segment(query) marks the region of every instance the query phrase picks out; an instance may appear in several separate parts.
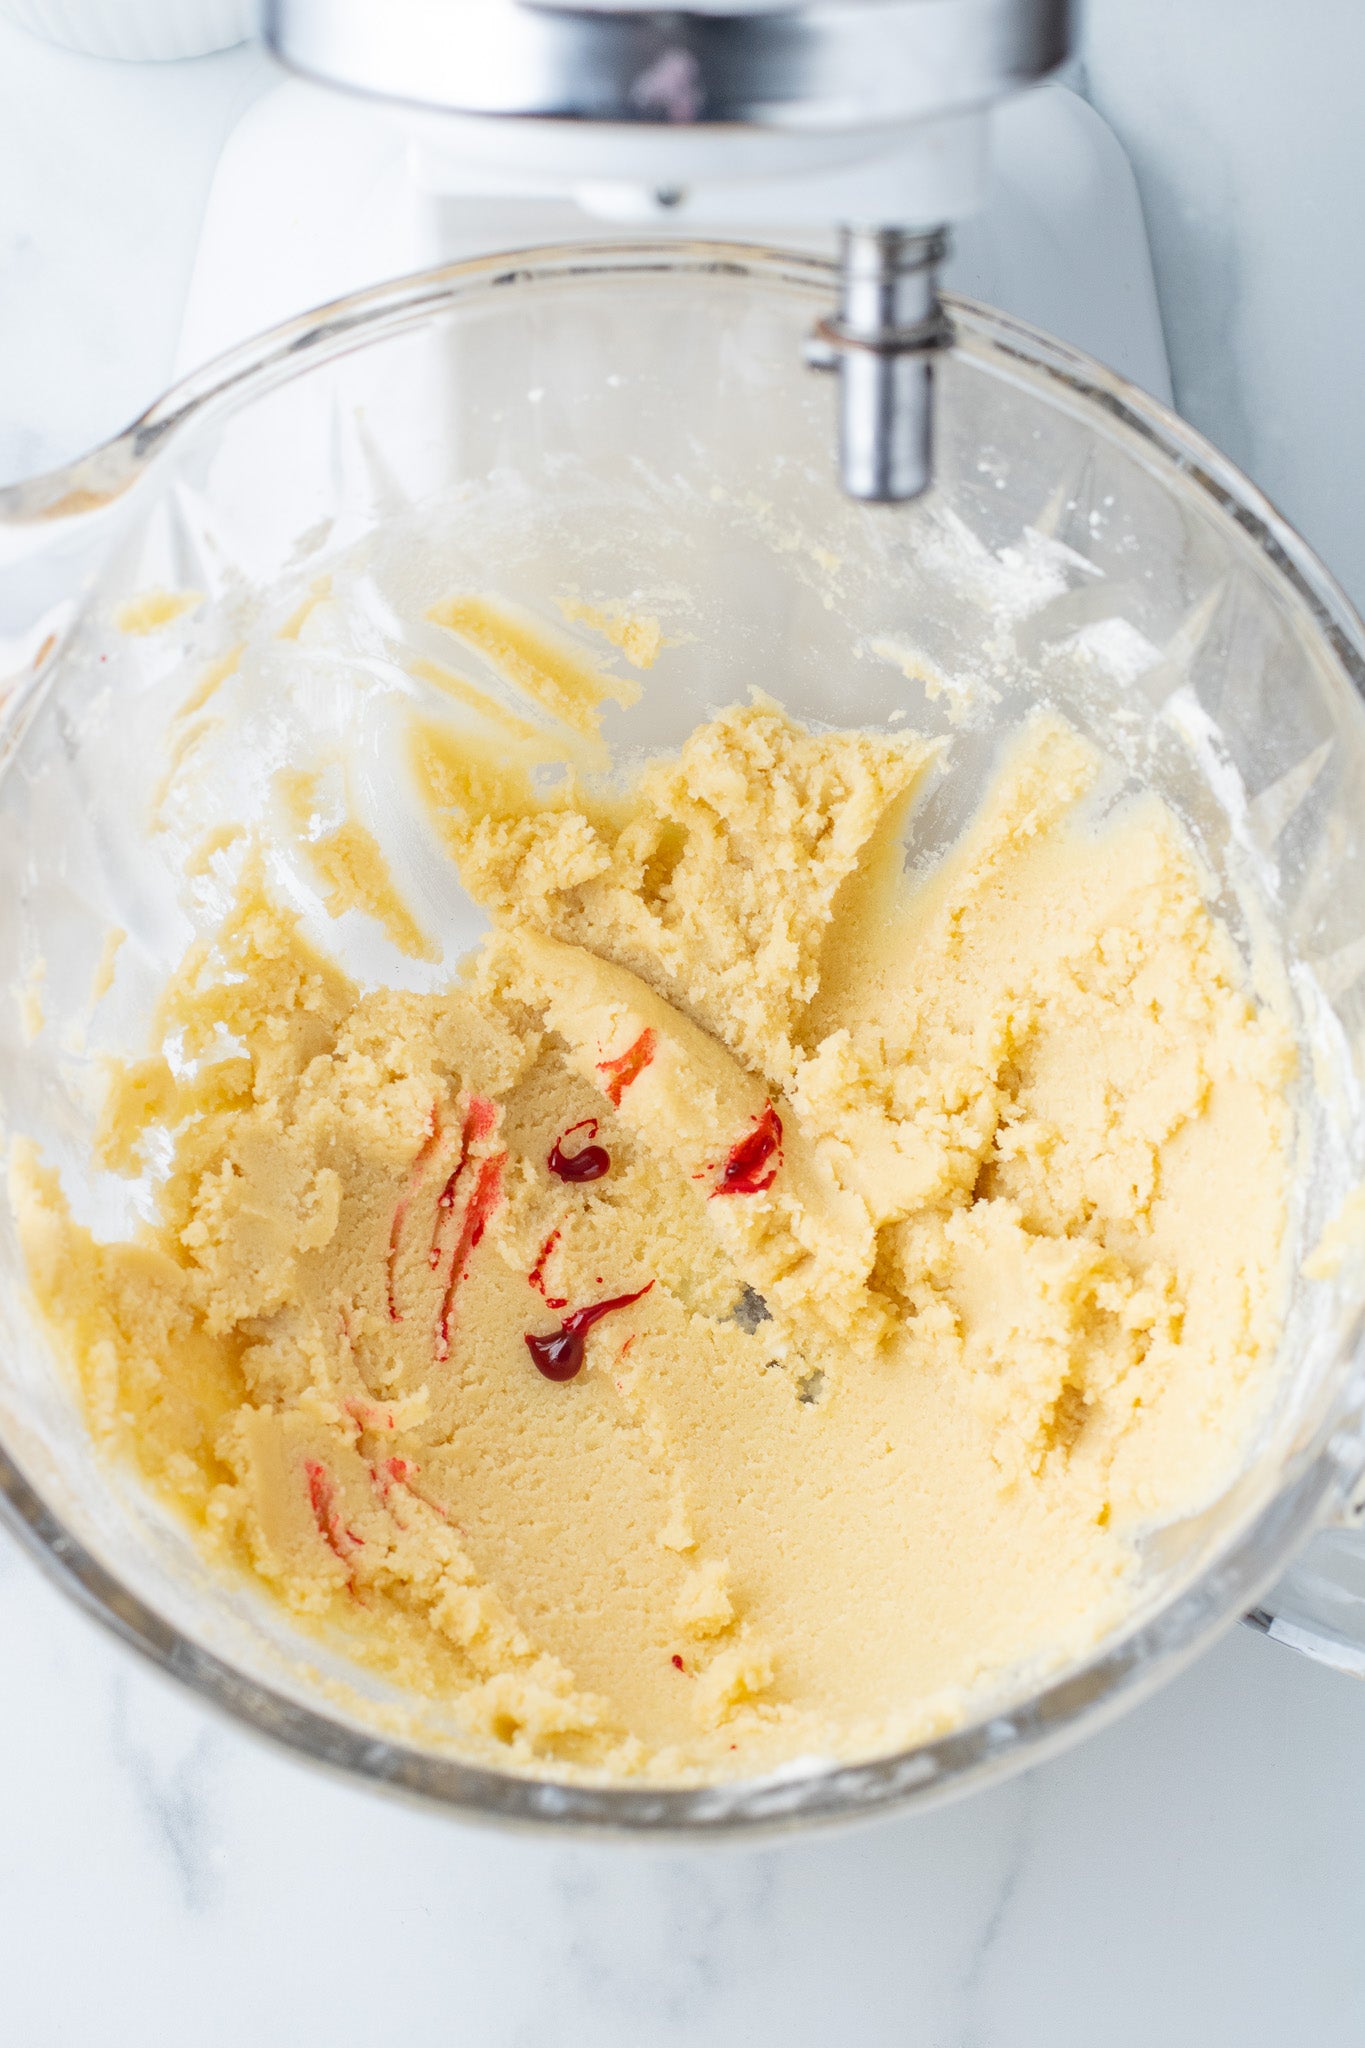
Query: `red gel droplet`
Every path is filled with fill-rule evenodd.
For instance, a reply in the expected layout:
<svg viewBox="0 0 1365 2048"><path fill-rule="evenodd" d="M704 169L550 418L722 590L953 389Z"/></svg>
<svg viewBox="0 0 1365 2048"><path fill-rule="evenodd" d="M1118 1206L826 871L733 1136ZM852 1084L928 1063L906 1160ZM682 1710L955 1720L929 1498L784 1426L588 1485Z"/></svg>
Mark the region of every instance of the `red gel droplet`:
<svg viewBox="0 0 1365 2048"><path fill-rule="evenodd" d="M637 1039L620 1056L597 1063L597 1071L606 1078L602 1082L603 1089L613 1107L619 1107L625 1090L636 1080L653 1059L656 1047L656 1034L652 1027L646 1027Z"/></svg>
<svg viewBox="0 0 1365 2048"><path fill-rule="evenodd" d="M565 1318L559 1331L545 1336L526 1332L525 1341L538 1371L546 1378L556 1382L565 1382L575 1377L583 1365L586 1333L598 1320L614 1310L632 1304L649 1291L654 1284L652 1280L640 1290L581 1308Z"/></svg>
<svg viewBox="0 0 1365 2048"><path fill-rule="evenodd" d="M753 1131L733 1146L712 1195L763 1193L772 1186L781 1162L782 1124L772 1104L767 1103Z"/></svg>
<svg viewBox="0 0 1365 2048"><path fill-rule="evenodd" d="M674 1668L681 1672L685 1671L685 1666L683 1657L679 1654L675 1653L671 1659Z"/></svg>
<svg viewBox="0 0 1365 2048"><path fill-rule="evenodd" d="M563 1181L574 1183L591 1182L604 1176L610 1171L611 1161L608 1151L594 1142L599 1127L597 1118L589 1118L569 1128L555 1142L547 1158L548 1169ZM565 1139L579 1130L589 1130L589 1141L572 1154L566 1155L562 1148Z"/></svg>

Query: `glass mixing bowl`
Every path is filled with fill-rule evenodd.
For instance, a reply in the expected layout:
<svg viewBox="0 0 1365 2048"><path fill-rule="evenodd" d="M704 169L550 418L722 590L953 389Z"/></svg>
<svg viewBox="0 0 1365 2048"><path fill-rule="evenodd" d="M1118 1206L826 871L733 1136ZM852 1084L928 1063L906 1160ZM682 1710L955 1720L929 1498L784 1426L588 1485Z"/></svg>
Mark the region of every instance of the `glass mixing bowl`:
<svg viewBox="0 0 1365 2048"><path fill-rule="evenodd" d="M189 878L188 829L257 813L273 769L319 737L349 744L394 865L455 958L479 923L406 813L394 735L420 690L397 656L421 641L423 603L461 582L543 609L567 588L595 600L644 593L673 641L631 713L612 714L606 736L627 749L677 744L700 717L758 683L801 718L952 734L955 770L913 824L918 857L948 843L982 783L1001 731L1047 700L1176 808L1207 863L1210 893L1248 957L1284 961L1281 991L1304 1050L1292 1281L1278 1399L1238 1484L1200 1515L1146 1543L1142 1598L1123 1629L1042 1689L1003 1685L987 1716L913 1752L697 1789L578 1786L469 1766L436 1723L419 1737L386 1733L384 1684L333 1659L255 1589L211 1574L182 1527L100 1456L29 1308L12 1216L0 1215L0 1494L8 1522L85 1608L216 1705L310 1757L475 1817L711 1835L855 1815L984 1783L1071 1741L1153 1688L1244 1611L1347 1666L1359 1652L1361 1552L1344 1527L1361 1470L1360 1257L1310 1281L1298 1265L1363 1169L1360 1050L1365 1007L1365 633L1334 583L1253 487L1182 423L1096 364L988 309L954 304L958 344L939 369L939 480L930 499L909 508L856 507L837 493L829 385L802 368L802 338L833 292L825 263L754 248L683 243L550 249L465 263L361 294L275 330L183 382L120 438L67 469L0 493L0 627L13 657L0 749L0 1071L5 1133L32 1135L96 1230L126 1230L139 1198L89 1164L102 1056L142 1049L158 987L214 904ZM204 664L244 637L273 635L289 610L342 564L355 601L347 647L278 658L255 699L186 720L185 699ZM151 633L118 631L118 604L154 586L205 593L204 603ZM339 925L331 933L359 973L421 981L423 970ZM207 761L189 817L157 802L169 750ZM111 926L128 933L108 994L91 992ZM1335 1525L1283 1593L1266 1592L1325 1522Z"/></svg>

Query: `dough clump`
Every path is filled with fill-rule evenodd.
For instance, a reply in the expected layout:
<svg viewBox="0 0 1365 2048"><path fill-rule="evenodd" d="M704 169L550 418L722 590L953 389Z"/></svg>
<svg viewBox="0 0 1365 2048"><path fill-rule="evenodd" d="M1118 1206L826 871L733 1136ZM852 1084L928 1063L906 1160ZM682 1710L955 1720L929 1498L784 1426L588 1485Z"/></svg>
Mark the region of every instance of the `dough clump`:
<svg viewBox="0 0 1365 2048"><path fill-rule="evenodd" d="M1102 762L1067 726L1039 716L1013 744L963 838L926 877L904 871L905 821L937 750L919 738L805 730L764 699L718 715L609 802L429 726L413 734L413 770L432 822L492 930L441 994L358 987L306 938L244 841L232 912L165 990L153 1053L114 1072L98 1139L102 1165L134 1175L157 1153L156 1217L132 1243L98 1243L71 1215L52 1170L17 1148L13 1177L36 1298L78 1372L92 1428L186 1514L224 1568L254 1573L309 1627L446 1715L465 1754L540 1774L682 1782L752 1774L804 1755L867 1757L926 1738L1086 1651L1131 1608L1139 1534L1208 1504L1236 1475L1269 1393L1279 1327L1293 1045L1255 1000L1172 816L1152 797L1092 816Z"/></svg>

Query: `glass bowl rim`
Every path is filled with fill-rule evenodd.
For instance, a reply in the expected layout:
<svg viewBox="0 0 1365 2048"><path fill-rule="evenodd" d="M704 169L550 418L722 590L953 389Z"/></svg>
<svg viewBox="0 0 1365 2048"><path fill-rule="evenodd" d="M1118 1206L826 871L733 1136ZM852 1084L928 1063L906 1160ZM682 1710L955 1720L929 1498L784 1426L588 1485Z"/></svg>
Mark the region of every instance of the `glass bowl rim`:
<svg viewBox="0 0 1365 2048"><path fill-rule="evenodd" d="M71 1534L6 1447L0 1443L0 1518L76 1604L155 1665L243 1727L342 1775L437 1806L466 1820L620 1835L731 1838L843 1821L954 1796L1049 1756L1127 1709L1194 1658L1220 1630L1254 1604L1353 1479L1357 1452L1350 1426L1365 1392L1353 1373L1312 1437L1290 1460L1275 1491L1192 1582L1166 1603L1028 1698L908 1750L858 1763L800 1762L758 1778L682 1787L569 1781L470 1764L335 1719L242 1672L168 1623ZM826 258L738 242L630 239L519 249L446 265L348 295L246 340L174 384L123 432L67 465L0 490L0 529L99 518L155 468L159 456L191 423L234 410L307 369L421 323L480 293L575 279L703 274L782 286L828 302L837 270ZM1177 471L1192 489L1238 526L1290 589L1355 696L1365 699L1365 627L1335 580L1269 500L1220 452L1167 408L1099 363L1020 320L954 294L946 299L958 341L979 359L1002 358L1058 384L1123 427L1154 466ZM34 692L24 687L0 709L0 738L12 739ZM50 670L61 643L45 647L31 684Z"/></svg>

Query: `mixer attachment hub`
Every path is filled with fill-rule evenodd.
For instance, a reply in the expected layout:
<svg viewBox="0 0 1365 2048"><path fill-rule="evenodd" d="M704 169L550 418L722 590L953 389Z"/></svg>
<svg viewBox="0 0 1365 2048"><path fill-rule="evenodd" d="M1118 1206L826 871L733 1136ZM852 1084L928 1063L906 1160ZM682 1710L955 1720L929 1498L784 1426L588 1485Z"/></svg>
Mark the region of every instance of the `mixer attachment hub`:
<svg viewBox="0 0 1365 2048"><path fill-rule="evenodd" d="M844 227L840 235L841 281L838 313L818 323L806 348L811 367L839 374L839 456L841 480L850 497L871 502L904 502L922 495L933 479L933 357L952 342L952 330L938 298L938 272L949 248L946 230L916 231L890 227Z"/></svg>

